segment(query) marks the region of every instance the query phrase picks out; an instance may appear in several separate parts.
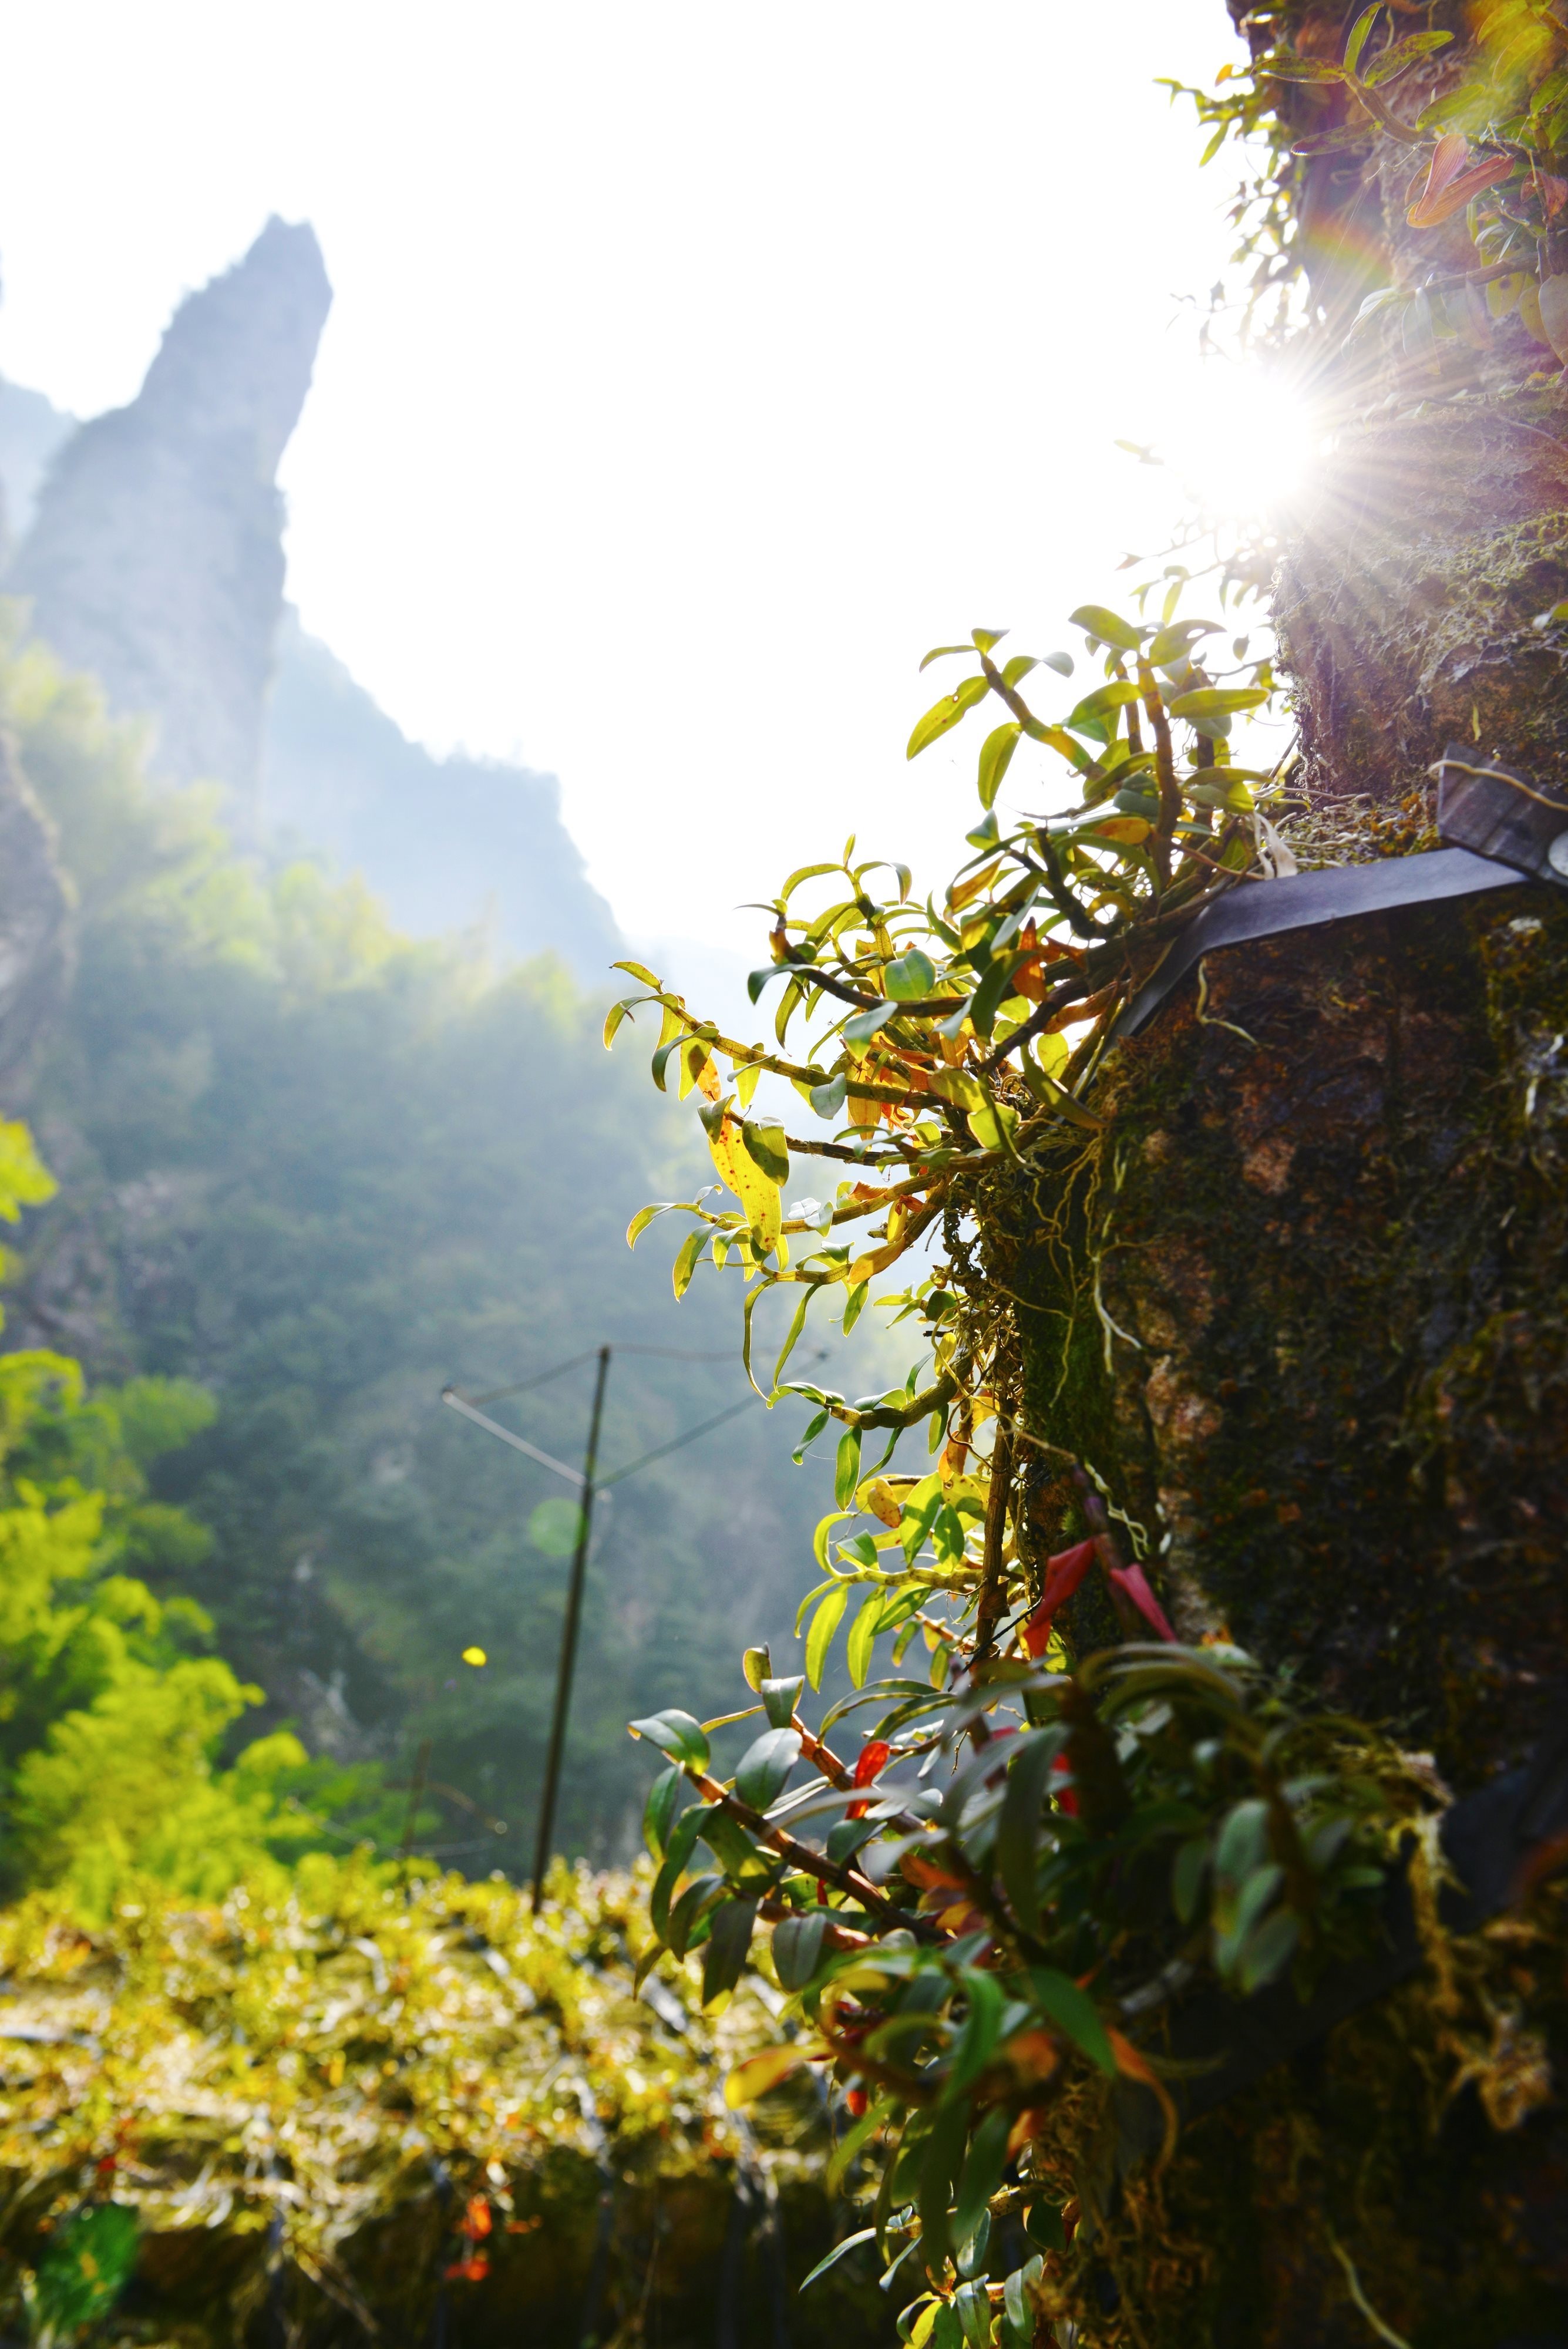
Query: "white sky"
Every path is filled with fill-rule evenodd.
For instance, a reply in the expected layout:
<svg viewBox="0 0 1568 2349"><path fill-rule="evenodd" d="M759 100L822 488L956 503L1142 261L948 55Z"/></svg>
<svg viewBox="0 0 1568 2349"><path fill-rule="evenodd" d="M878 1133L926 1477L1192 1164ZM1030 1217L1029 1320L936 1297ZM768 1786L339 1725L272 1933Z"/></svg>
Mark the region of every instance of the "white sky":
<svg viewBox="0 0 1568 2349"><path fill-rule="evenodd" d="M270 211L315 222L337 295L305 420L286 461L291 591L305 616L410 733L558 771L568 821L626 928L758 946L756 919L730 910L857 828L864 848L912 858L934 884L974 815L974 720L909 767L903 740L941 679L914 674L920 653L978 625L1012 626L1018 649L1071 644L1065 612L1112 589L1121 553L1158 540L1161 480L1111 445L1191 426L1203 403L1189 310L1225 258L1232 161L1199 172L1191 108L1170 108L1156 75L1207 79L1236 48L1220 0L992 0L984 9L913 0L0 0L0 369L84 415L131 397L175 301L244 251ZM1074 689L1053 685L1041 705L1060 715Z"/></svg>

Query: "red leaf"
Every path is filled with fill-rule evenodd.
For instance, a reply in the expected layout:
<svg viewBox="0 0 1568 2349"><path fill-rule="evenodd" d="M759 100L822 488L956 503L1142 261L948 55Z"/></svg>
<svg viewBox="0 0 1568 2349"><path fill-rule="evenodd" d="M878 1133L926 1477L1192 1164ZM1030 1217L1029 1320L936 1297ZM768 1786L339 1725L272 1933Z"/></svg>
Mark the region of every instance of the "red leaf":
<svg viewBox="0 0 1568 2349"><path fill-rule="evenodd" d="M1049 1559L1041 1599L1023 1628L1023 1643L1032 1659L1043 1653L1050 1640L1053 1616L1077 1590L1096 1559L1096 1544L1090 1538Z"/></svg>
<svg viewBox="0 0 1568 2349"><path fill-rule="evenodd" d="M1118 1587L1166 1642L1177 1643L1177 1636L1155 1597L1139 1565L1135 1562L1127 1568L1108 1569L1108 1580Z"/></svg>
<svg viewBox="0 0 1568 2349"><path fill-rule="evenodd" d="M1460 133L1448 133L1438 140L1423 187L1408 201L1407 222L1420 229L1442 224L1462 210L1475 193L1510 176L1514 167L1511 158L1499 155L1465 169L1469 155L1467 142Z"/></svg>
<svg viewBox="0 0 1568 2349"><path fill-rule="evenodd" d="M493 2216L487 2199L483 2195L474 2195L468 2199L463 2219L461 2224L461 2231L472 2240L482 2240L492 2231Z"/></svg>
<svg viewBox="0 0 1568 2349"><path fill-rule="evenodd" d="M1060 1809L1069 1816L1077 1816L1079 1808L1075 1794L1070 1785L1057 1790L1055 1798ZM1052 1764L1053 1775L1065 1777L1070 1775L1071 1764L1064 1753L1056 1756Z"/></svg>
<svg viewBox="0 0 1568 2349"><path fill-rule="evenodd" d="M890 1757L892 1750L890 1744L878 1740L868 1740L863 1746L855 1764L851 1784L862 1787L873 1781ZM846 1806L846 1817L852 1820L864 1816L870 1807L868 1802L856 1802Z"/></svg>

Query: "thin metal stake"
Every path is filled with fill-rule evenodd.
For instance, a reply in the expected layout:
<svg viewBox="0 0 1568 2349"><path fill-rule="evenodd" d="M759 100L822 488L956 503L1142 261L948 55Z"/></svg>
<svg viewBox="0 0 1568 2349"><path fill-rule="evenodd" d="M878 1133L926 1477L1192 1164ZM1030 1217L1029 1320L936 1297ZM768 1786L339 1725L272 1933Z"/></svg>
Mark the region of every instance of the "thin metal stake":
<svg viewBox="0 0 1568 2349"><path fill-rule="evenodd" d="M539 1912L549 1857L577 1644L595 1490L595 1479L603 1402L612 1349L607 1345L600 1347L581 1488L581 1513L569 1586L540 1817L532 1896L532 1913Z"/></svg>

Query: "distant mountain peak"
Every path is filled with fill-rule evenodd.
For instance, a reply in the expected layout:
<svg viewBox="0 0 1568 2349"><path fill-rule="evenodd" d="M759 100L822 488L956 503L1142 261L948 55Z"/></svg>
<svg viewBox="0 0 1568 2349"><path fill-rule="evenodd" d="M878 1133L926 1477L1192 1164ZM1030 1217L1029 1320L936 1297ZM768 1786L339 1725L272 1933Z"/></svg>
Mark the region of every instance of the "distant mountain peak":
<svg viewBox="0 0 1568 2349"><path fill-rule="evenodd" d="M309 222L289 223L274 214L244 257L181 304L148 371L137 405L167 431L195 440L253 434L259 464L270 481L296 424L309 388L316 350L333 297L318 241Z"/></svg>
<svg viewBox="0 0 1568 2349"><path fill-rule="evenodd" d="M57 451L37 495L36 518L5 584L33 600L35 627L69 666L97 674L116 713L151 715L157 726L152 771L170 782L216 780L230 787L241 822L254 818L266 700L284 590L283 505L275 469L302 409L332 294L314 231L273 218L241 261L180 304L135 401L85 423Z"/></svg>

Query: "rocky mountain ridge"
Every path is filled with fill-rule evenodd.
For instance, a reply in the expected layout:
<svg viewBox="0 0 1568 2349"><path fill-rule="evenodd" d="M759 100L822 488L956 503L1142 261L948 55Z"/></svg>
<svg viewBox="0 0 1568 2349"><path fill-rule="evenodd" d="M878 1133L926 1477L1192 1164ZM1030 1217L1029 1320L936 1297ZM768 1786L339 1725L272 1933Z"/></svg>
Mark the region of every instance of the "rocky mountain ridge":
<svg viewBox="0 0 1568 2349"><path fill-rule="evenodd" d="M25 387L0 384L0 480L12 546L0 590L27 599L35 630L68 667L98 677L113 714L152 720L151 773L163 782L221 781L234 828L265 854L319 852L340 872L358 872L410 936L481 929L504 956L555 952L584 984L598 987L622 945L607 905L587 882L581 855L561 822L555 777L459 753L440 760L409 740L285 604L279 460L302 409L332 293L313 231L273 219L240 262L181 304L135 401L80 425Z"/></svg>

